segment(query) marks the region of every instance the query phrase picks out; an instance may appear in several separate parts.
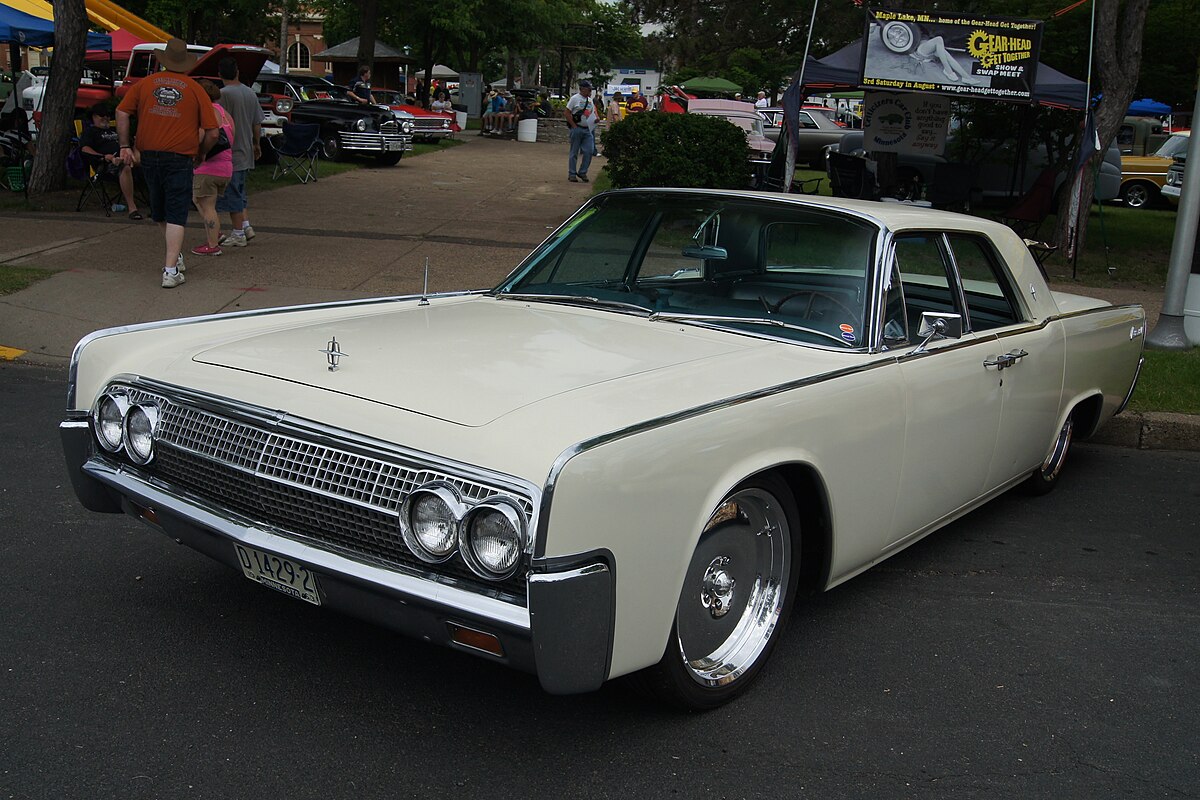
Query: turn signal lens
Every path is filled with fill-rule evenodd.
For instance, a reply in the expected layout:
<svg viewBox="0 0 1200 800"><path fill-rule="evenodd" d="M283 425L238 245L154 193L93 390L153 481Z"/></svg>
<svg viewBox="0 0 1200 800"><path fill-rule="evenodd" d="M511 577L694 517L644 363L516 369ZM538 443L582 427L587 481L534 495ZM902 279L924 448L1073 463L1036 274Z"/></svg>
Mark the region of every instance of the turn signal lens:
<svg viewBox="0 0 1200 800"><path fill-rule="evenodd" d="M109 452L119 452L123 445L123 429L125 415L129 407L128 397L122 393L108 393L101 397L93 413L93 427L97 438L102 448Z"/></svg>

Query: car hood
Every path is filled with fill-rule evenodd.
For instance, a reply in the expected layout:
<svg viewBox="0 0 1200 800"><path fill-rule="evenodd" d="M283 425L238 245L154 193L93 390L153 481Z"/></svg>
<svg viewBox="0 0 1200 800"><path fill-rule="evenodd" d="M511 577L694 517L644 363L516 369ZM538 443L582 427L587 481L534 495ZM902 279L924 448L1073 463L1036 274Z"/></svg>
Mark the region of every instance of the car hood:
<svg viewBox="0 0 1200 800"><path fill-rule="evenodd" d="M1153 155L1139 156L1122 155L1121 164L1123 172L1152 172L1165 173L1173 159Z"/></svg>
<svg viewBox="0 0 1200 800"><path fill-rule="evenodd" d="M588 388L645 376L763 346L762 341L738 336L723 336L625 314L477 296L465 302L422 306L414 303L369 316L317 322L249 336L201 350L191 357L195 363L240 371L365 400L463 426L483 426L517 410L550 398L564 398ZM330 371L328 352L334 339L342 354L337 371Z"/></svg>

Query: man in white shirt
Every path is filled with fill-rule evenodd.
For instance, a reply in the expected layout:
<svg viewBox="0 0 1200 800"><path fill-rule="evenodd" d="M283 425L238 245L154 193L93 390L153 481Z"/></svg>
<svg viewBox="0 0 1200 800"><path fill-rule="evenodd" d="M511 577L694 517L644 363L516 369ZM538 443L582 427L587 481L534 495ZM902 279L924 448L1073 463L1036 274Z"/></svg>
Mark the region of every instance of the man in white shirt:
<svg viewBox="0 0 1200 800"><path fill-rule="evenodd" d="M598 117L595 105L591 97L593 85L587 80L580 80L578 92L568 100L564 113L570 129L570 144L568 170L568 180L572 182L589 182L588 171L595 148L594 132ZM577 170L577 159L581 157Z"/></svg>
<svg viewBox="0 0 1200 800"><path fill-rule="evenodd" d="M767 99L765 91L759 91L757 94L757 98L754 104L756 108L766 108L770 105Z"/></svg>

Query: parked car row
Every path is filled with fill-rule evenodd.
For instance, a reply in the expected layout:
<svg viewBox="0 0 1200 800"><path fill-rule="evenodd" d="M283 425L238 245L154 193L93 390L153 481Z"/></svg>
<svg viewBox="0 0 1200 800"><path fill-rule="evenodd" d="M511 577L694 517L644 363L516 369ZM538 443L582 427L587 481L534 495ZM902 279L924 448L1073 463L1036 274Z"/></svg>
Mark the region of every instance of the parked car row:
<svg viewBox="0 0 1200 800"><path fill-rule="evenodd" d="M1182 131L1171 135L1156 151L1148 155L1122 155L1122 180L1120 195L1126 206L1132 208L1146 208L1161 196L1172 197L1167 185L1171 167L1176 157L1185 155L1190 139L1190 131ZM1172 188L1177 197L1178 187Z"/></svg>

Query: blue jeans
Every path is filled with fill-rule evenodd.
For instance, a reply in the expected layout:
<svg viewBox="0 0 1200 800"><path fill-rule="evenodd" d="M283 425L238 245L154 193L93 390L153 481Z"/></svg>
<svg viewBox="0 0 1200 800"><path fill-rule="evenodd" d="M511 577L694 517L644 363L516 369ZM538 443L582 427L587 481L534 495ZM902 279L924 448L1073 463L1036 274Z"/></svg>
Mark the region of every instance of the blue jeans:
<svg viewBox="0 0 1200 800"><path fill-rule="evenodd" d="M569 136L570 145L568 171L568 176L587 175L595 147L594 132L581 125L571 129ZM582 156L577 172L576 168L576 158Z"/></svg>
<svg viewBox="0 0 1200 800"><path fill-rule="evenodd" d="M188 212L192 202L193 161L192 157L171 152L141 151L141 165L148 191L151 217L154 221L183 226L187 223Z"/></svg>
<svg viewBox="0 0 1200 800"><path fill-rule="evenodd" d="M245 186L248 170L235 170L223 194L217 198L216 211L223 213L237 213L244 212L248 205Z"/></svg>

